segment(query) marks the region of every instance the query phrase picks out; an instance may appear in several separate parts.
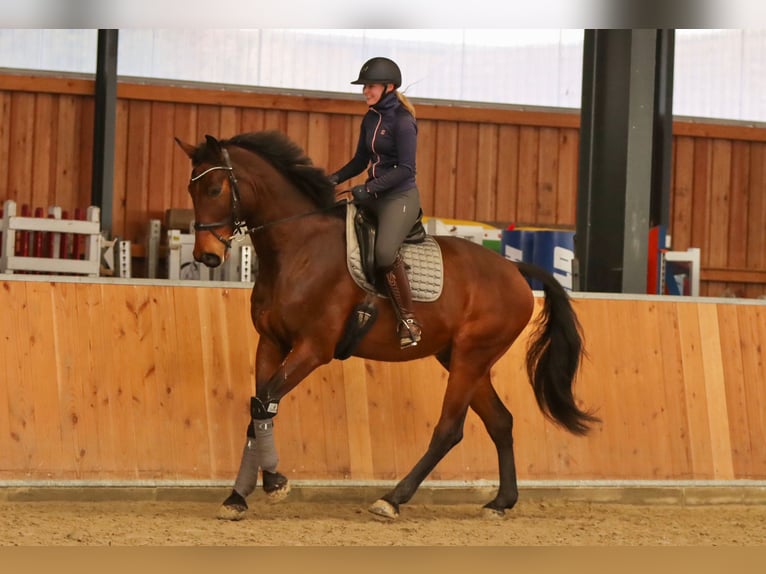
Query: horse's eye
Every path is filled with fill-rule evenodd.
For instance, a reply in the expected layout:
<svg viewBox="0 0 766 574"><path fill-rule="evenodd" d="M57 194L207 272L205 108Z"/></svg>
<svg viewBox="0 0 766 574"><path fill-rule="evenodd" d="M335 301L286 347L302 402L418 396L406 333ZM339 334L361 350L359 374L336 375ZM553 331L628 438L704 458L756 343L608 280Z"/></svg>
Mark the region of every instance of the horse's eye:
<svg viewBox="0 0 766 574"><path fill-rule="evenodd" d="M210 188L209 187L208 194L210 197L216 197L220 196L222 192L222 188L219 186L214 186Z"/></svg>

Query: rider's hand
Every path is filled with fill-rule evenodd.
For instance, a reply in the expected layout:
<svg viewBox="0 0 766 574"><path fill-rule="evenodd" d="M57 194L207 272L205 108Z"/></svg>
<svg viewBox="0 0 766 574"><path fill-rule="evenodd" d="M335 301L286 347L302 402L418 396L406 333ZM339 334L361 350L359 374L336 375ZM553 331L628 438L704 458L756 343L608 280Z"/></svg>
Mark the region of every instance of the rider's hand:
<svg viewBox="0 0 766 574"><path fill-rule="evenodd" d="M332 185L337 186L339 182L339 179L337 174L330 174L327 179Z"/></svg>
<svg viewBox="0 0 766 574"><path fill-rule="evenodd" d="M365 201L370 199L374 197L374 195L370 193L365 184L357 185L351 188L351 193L355 201Z"/></svg>

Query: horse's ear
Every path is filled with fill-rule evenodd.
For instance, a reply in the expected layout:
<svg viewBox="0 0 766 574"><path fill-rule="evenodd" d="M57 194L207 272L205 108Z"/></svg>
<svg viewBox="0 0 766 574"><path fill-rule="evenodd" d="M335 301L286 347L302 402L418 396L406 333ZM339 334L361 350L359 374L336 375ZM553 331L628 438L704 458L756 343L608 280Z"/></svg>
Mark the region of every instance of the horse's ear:
<svg viewBox="0 0 766 574"><path fill-rule="evenodd" d="M176 142L186 154L192 160L196 151L196 147L181 140L177 137L174 137Z"/></svg>
<svg viewBox="0 0 766 574"><path fill-rule="evenodd" d="M221 145L219 141L213 135L206 134L205 139L207 143L207 147L218 156L222 155L221 154Z"/></svg>

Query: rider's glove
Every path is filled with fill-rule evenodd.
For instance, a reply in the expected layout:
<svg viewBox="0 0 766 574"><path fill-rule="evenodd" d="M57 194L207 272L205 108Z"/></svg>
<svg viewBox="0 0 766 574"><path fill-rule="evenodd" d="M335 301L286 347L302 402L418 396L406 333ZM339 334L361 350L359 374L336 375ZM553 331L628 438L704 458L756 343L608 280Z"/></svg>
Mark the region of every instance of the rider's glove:
<svg viewBox="0 0 766 574"><path fill-rule="evenodd" d="M375 197L375 195L369 192L366 186L362 184L352 187L351 192L353 197L357 202L361 202L366 201Z"/></svg>

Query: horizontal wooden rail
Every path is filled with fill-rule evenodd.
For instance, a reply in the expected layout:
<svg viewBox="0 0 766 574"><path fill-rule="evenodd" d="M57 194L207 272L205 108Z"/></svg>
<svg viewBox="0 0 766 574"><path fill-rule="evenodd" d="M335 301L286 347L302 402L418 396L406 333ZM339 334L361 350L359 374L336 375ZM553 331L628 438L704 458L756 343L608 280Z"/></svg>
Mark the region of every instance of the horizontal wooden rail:
<svg viewBox="0 0 766 574"><path fill-rule="evenodd" d="M702 268L700 273L702 281L711 281L739 283L766 284L766 270L740 269L708 268Z"/></svg>
<svg viewBox="0 0 766 574"><path fill-rule="evenodd" d="M673 135L678 136L686 136L702 138L709 138L758 142L766 142L766 126L746 123L722 122L717 122L714 120L696 120L682 120L676 119L673 123Z"/></svg>
<svg viewBox="0 0 766 574"><path fill-rule="evenodd" d="M52 94L79 95L95 95L95 77L80 75L57 74L44 72L24 73L7 70L0 72L0 84L2 90Z"/></svg>

